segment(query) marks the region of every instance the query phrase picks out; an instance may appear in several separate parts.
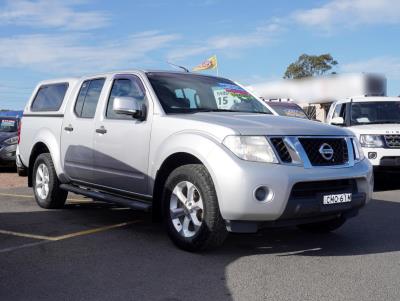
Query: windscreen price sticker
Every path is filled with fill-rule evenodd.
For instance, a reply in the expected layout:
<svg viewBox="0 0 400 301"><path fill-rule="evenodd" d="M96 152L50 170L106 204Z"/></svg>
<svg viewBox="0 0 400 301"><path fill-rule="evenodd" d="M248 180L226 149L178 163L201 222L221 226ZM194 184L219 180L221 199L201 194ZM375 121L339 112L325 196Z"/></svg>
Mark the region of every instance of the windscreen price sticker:
<svg viewBox="0 0 400 301"><path fill-rule="evenodd" d="M235 100L236 100L235 96L233 96L228 92L224 89L214 89L213 92L214 92L214 96L216 100L218 108L221 109L231 109L232 107L236 102Z"/></svg>

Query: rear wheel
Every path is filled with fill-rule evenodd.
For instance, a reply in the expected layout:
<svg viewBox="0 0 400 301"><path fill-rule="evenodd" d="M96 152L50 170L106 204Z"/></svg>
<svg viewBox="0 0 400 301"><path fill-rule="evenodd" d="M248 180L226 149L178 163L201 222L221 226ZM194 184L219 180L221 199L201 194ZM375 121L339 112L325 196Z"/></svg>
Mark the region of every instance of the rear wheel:
<svg viewBox="0 0 400 301"><path fill-rule="evenodd" d="M191 164L179 167L171 173L166 182L163 195L163 216L168 234L174 243L179 247L185 250L192 251L199 251L214 248L222 244L227 235L226 225L220 213L215 189L211 178L208 172L204 166L200 164Z"/></svg>
<svg viewBox="0 0 400 301"><path fill-rule="evenodd" d="M43 153L38 156L34 164L33 173L33 189L36 201L40 207L48 209L52 209L61 208L64 206L67 196L68 192L63 190L59 188L60 183L57 176L52 159L49 153Z"/></svg>
<svg viewBox="0 0 400 301"><path fill-rule="evenodd" d="M305 231L315 233L328 233L333 231L339 228L346 222L346 218L342 217L339 217L334 219L326 221L314 223L298 225L298 228Z"/></svg>

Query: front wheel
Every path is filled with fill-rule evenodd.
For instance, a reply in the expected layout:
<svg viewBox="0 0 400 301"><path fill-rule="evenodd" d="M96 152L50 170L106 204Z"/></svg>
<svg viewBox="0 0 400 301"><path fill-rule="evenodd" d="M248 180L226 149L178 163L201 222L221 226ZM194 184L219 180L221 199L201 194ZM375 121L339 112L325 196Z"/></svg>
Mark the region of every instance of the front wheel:
<svg viewBox="0 0 400 301"><path fill-rule="evenodd" d="M339 217L334 219L326 221L314 223L298 225L298 228L305 231L315 233L328 233L333 231L339 228L346 222L346 218L342 217Z"/></svg>
<svg viewBox="0 0 400 301"><path fill-rule="evenodd" d="M40 207L48 209L52 209L61 208L64 206L67 196L68 192L63 190L59 188L60 183L57 176L53 163L52 159L49 153L43 153L38 156L34 164L33 173L33 188L36 201Z"/></svg>
<svg viewBox="0 0 400 301"><path fill-rule="evenodd" d="M163 216L167 231L169 236L176 245L181 248L188 251L199 251L214 248L222 244L227 235L226 225L220 213L218 201L212 180L206 168L200 164L190 164L179 167L172 172L168 178L165 185L163 195Z"/></svg>

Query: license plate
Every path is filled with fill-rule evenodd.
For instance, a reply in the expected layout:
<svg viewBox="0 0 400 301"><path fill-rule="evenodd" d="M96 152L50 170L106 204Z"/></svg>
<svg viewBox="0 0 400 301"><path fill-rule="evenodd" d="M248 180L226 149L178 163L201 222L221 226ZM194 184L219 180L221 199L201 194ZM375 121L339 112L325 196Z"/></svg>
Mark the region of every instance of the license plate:
<svg viewBox="0 0 400 301"><path fill-rule="evenodd" d="M351 202L352 198L352 194L350 193L343 193L341 194L335 194L327 195L323 195L323 204L326 205L336 204L343 203L347 203Z"/></svg>

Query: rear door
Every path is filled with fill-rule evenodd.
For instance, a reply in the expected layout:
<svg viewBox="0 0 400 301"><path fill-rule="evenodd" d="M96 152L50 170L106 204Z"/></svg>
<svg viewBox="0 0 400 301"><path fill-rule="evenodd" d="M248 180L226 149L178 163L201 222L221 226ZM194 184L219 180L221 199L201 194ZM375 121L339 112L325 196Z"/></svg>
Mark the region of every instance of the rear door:
<svg viewBox="0 0 400 301"><path fill-rule="evenodd" d="M104 86L105 78L94 78L83 81L75 98L68 107L65 113L62 129L61 140L61 155L64 160L64 170L69 177L73 180L88 183L93 183L94 138L95 128L95 123L94 119L98 103Z"/></svg>
<svg viewBox="0 0 400 301"><path fill-rule="evenodd" d="M94 139L94 146L96 150L94 154L94 171L95 183L104 187L110 188L114 190L142 195L148 195L148 178L147 174L149 153L149 149L151 126L151 114L147 114L146 120L142 121L133 118L132 116L117 114L112 110L114 98L118 96L133 97L142 101L142 103L149 109L149 103L146 90L140 78L131 74L118 74L113 77L110 92L104 104L103 112L100 117L96 120L96 128L97 132Z"/></svg>

